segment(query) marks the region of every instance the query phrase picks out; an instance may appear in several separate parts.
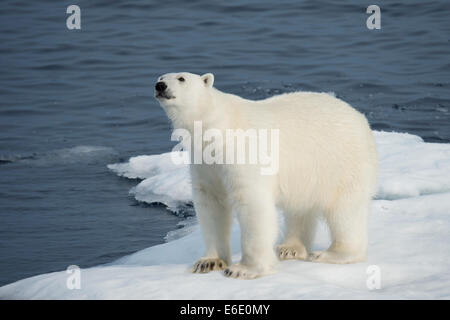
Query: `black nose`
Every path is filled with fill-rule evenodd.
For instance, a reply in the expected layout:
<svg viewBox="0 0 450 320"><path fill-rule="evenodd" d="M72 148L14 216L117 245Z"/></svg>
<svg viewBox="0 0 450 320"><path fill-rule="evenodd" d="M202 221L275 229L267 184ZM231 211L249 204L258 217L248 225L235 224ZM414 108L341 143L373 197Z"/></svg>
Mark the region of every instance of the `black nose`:
<svg viewBox="0 0 450 320"><path fill-rule="evenodd" d="M156 91L161 92L165 91L167 87L167 86L164 82L160 81L156 83L155 87Z"/></svg>

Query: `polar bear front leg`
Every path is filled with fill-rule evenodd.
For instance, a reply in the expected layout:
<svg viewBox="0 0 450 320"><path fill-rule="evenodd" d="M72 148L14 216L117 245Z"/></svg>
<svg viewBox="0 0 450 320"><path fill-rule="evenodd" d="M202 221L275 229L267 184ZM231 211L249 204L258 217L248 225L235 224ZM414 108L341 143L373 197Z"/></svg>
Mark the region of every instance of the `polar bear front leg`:
<svg viewBox="0 0 450 320"><path fill-rule="evenodd" d="M278 230L278 224L277 213L274 202L271 195L263 191L259 191L255 189L241 192L235 198L235 204L241 231L241 237L242 257L241 262L230 266L225 269L224 275L231 278L252 279L268 274L273 273L273 269L277 261L274 249Z"/></svg>
<svg viewBox="0 0 450 320"><path fill-rule="evenodd" d="M196 188L193 195L195 211L198 218L205 243L206 250L205 255L196 262L189 271L196 273L207 273L211 271L222 270L226 268L231 262L230 236L232 219L231 210L226 204L220 201L212 194L204 188Z"/></svg>

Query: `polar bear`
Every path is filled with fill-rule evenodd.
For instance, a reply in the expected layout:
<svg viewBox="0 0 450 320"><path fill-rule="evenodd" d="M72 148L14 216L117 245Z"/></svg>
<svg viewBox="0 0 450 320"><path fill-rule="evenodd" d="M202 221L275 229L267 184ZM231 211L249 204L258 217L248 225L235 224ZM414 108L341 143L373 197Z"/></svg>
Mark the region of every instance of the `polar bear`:
<svg viewBox="0 0 450 320"><path fill-rule="evenodd" d="M195 121L201 121L204 128L212 128L216 130L262 128L279 130L279 167L277 173L263 176L256 165L222 164L190 164L194 206L201 228L206 248L205 255L193 265L191 272L204 273L215 270L223 270L224 275L232 278L251 279L274 272L278 260L294 259L326 263L353 263L365 260L367 253L367 221L370 202L375 193L378 163L376 147L371 129L365 116L343 101L325 93L299 92L287 93L256 101L248 100L235 95L222 92L213 87L214 77L211 73L200 75L185 72L164 74L158 78L155 87L155 96L175 128L183 128L193 133ZM329 248L322 252L310 252L317 222L321 217L328 225L332 242ZM242 259L239 263L231 264L230 233L232 222L232 212L236 212L241 232ZM278 209L284 213L285 232L283 242L275 248L278 236Z"/></svg>

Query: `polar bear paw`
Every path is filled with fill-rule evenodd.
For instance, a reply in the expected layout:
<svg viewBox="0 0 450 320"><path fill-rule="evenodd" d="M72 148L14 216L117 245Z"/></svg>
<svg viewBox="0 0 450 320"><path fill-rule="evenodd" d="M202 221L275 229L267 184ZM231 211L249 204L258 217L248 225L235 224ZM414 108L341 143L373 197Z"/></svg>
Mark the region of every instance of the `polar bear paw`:
<svg viewBox="0 0 450 320"><path fill-rule="evenodd" d="M296 246L282 244L277 247L277 254L280 260L291 260L289 259L305 260L308 258L308 254L304 246L300 245L294 245Z"/></svg>
<svg viewBox="0 0 450 320"><path fill-rule="evenodd" d="M259 272L256 268L252 268L238 263L239 264L234 264L228 267L224 270L224 275L227 277L237 279L254 279L259 277L263 275L263 273Z"/></svg>
<svg viewBox="0 0 450 320"><path fill-rule="evenodd" d="M218 258L202 258L195 263L190 270L193 273L207 273L211 271L217 271L225 269L227 265L222 259Z"/></svg>

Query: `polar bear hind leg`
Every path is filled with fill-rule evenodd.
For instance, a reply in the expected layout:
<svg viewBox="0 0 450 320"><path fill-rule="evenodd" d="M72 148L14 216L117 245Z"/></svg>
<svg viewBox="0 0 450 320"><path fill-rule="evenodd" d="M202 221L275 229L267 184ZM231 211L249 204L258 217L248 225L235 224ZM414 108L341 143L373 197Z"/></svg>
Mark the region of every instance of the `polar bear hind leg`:
<svg viewBox="0 0 450 320"><path fill-rule="evenodd" d="M366 261L367 249L367 222L369 203L368 202L355 207L350 205L342 206L335 210L325 214L326 219L330 232L332 242L329 248L325 251L312 252L309 256L307 260L314 262L342 264L361 262Z"/></svg>

